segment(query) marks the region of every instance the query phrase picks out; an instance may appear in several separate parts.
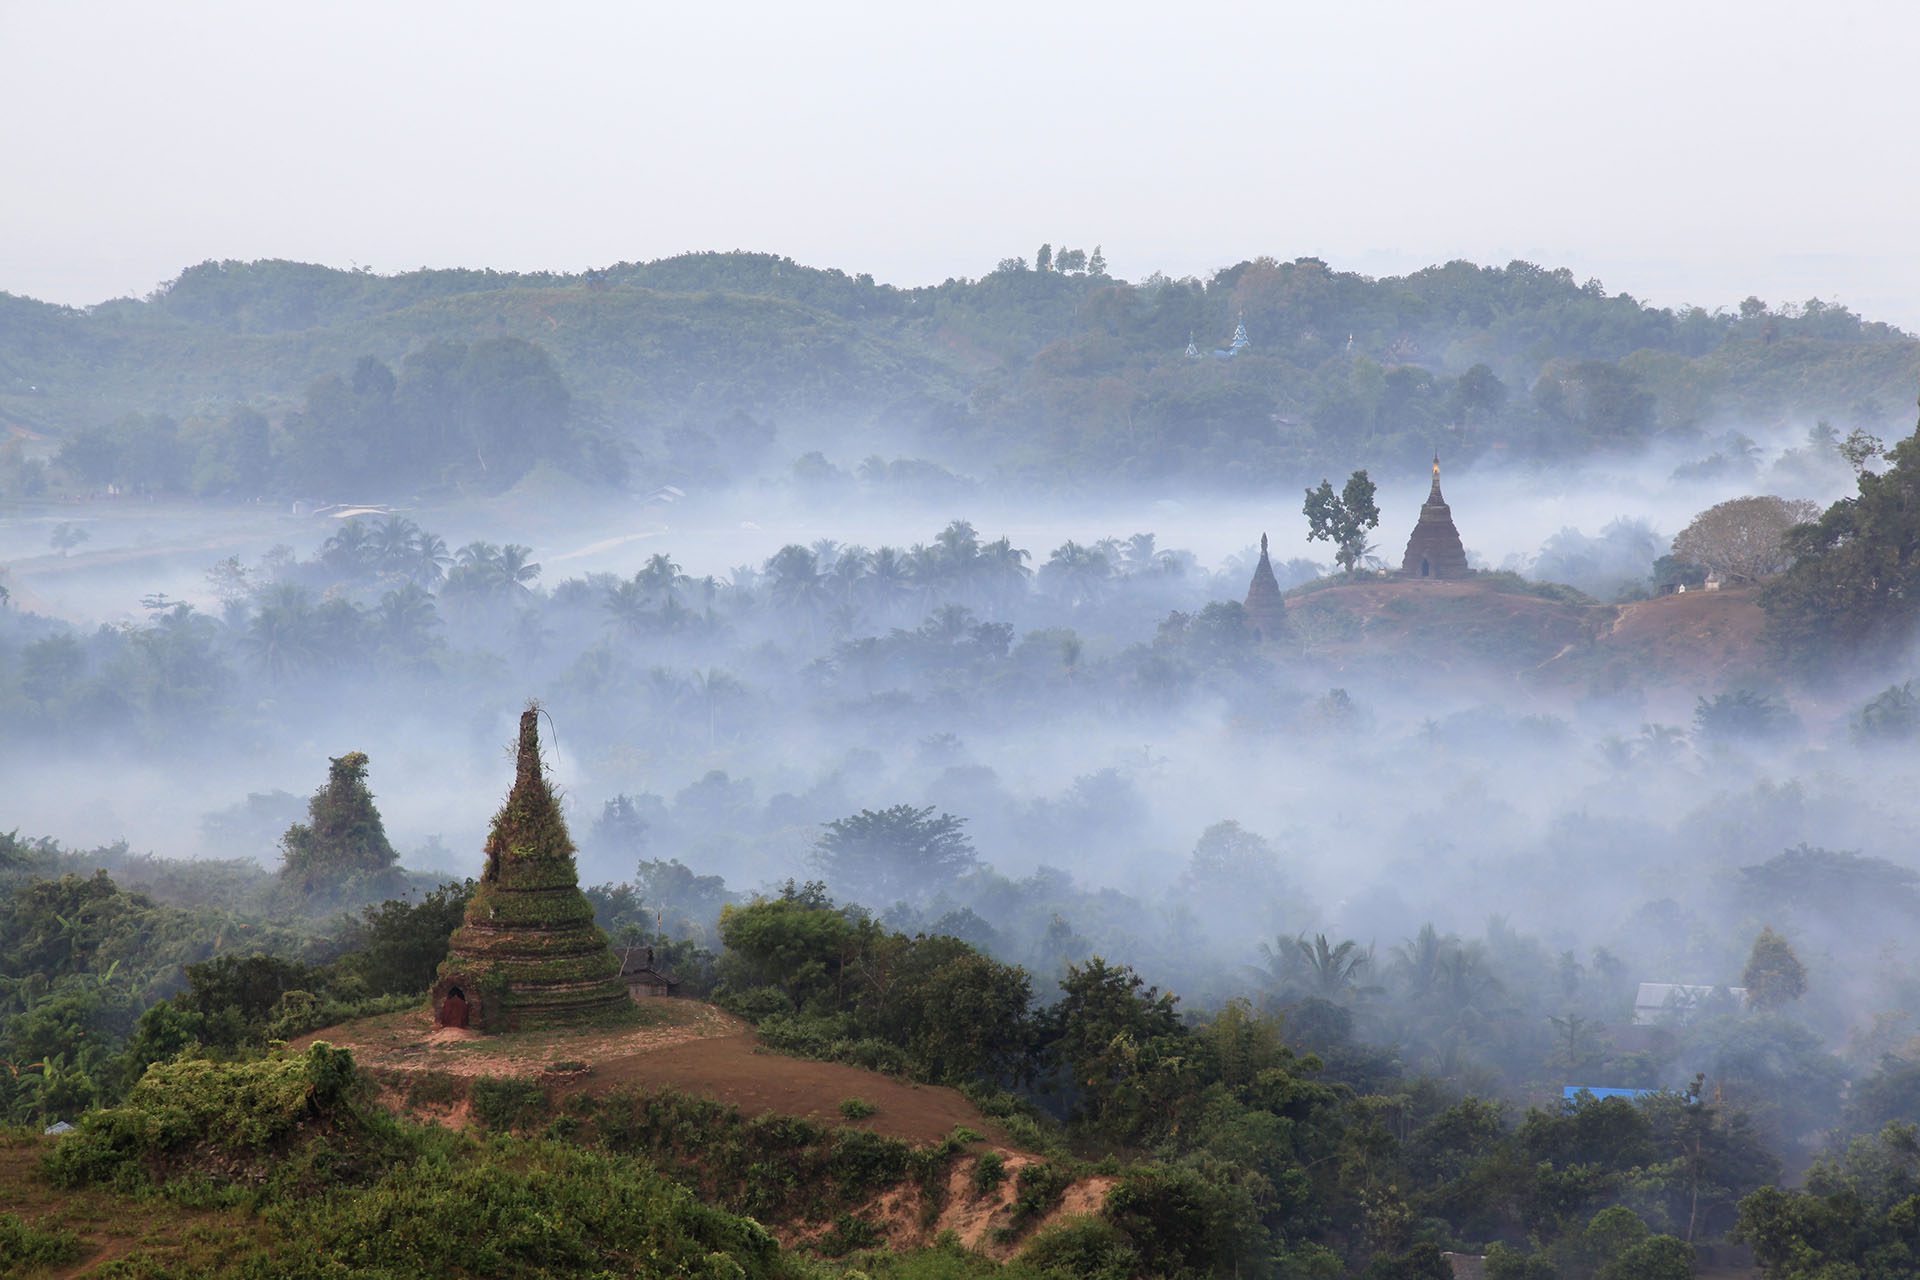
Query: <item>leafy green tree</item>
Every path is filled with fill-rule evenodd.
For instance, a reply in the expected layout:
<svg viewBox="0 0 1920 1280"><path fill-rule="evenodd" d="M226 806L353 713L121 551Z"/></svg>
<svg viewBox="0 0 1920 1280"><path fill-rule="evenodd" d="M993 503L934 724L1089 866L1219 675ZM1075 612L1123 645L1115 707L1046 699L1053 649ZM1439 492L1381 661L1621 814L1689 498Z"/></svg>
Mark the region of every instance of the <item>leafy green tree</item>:
<svg viewBox="0 0 1920 1280"><path fill-rule="evenodd" d="M1694 721L1697 733L1705 740L1718 744L1778 737L1792 729L1796 722L1789 708L1771 697L1751 690L1742 689L1697 699Z"/></svg>
<svg viewBox="0 0 1920 1280"><path fill-rule="evenodd" d="M974 848L962 829L965 819L901 803L883 810L866 810L827 824L814 849L813 862L831 882L878 906L942 887L978 865Z"/></svg>
<svg viewBox="0 0 1920 1280"><path fill-rule="evenodd" d="M724 993L740 994L767 987L779 989L793 1009L830 1013L841 1008L846 998L848 969L859 955L865 935L875 928L870 922L834 907L821 884L796 886L791 881L779 897L723 907L718 929L725 949L719 968Z"/></svg>
<svg viewBox="0 0 1920 1280"><path fill-rule="evenodd" d="M1876 1136L1856 1139L1839 1157L1818 1162L1807 1174L1802 1190L1771 1186L1758 1189L1740 1203L1737 1237L1750 1244L1768 1280L1895 1280L1920 1274L1920 1243L1914 1238L1914 1208L1920 1197L1920 1137L1912 1124L1892 1124Z"/></svg>
<svg viewBox="0 0 1920 1280"><path fill-rule="evenodd" d="M1911 742L1920 732L1920 690L1916 690L1914 681L1890 686L1863 705L1855 714L1849 726L1854 741L1864 744Z"/></svg>
<svg viewBox="0 0 1920 1280"><path fill-rule="evenodd" d="M426 993L447 954L452 933L460 926L475 883L470 881L441 884L414 903L396 898L367 906L338 940L347 952L335 963L341 977L353 979L368 995Z"/></svg>
<svg viewBox="0 0 1920 1280"><path fill-rule="evenodd" d="M366 782L368 757L359 751L330 760L328 780L309 801L309 821L292 825L282 838L283 860L281 874L284 883L305 896L323 895L338 900L394 887L397 856L390 843Z"/></svg>
<svg viewBox="0 0 1920 1280"><path fill-rule="evenodd" d="M1092 1127L1124 1142L1163 1128L1176 1120L1170 1104L1191 1084L1186 1078L1196 1064L1184 1047L1185 1031L1176 1011L1177 997L1147 984L1131 967L1111 965L1097 955L1085 964L1070 966L1060 985L1062 997L1047 1013L1046 1053L1062 1069L1075 1114Z"/></svg>
<svg viewBox="0 0 1920 1280"><path fill-rule="evenodd" d="M1352 473L1340 493L1336 495L1329 481L1324 480L1318 488L1307 490L1304 511L1308 521L1310 541L1327 540L1334 545L1336 561L1349 575L1368 550L1367 532L1379 524L1380 514L1375 501L1375 486L1363 469Z"/></svg>
<svg viewBox="0 0 1920 1280"><path fill-rule="evenodd" d="M1764 928L1754 943L1742 977L1751 1005L1760 1010L1776 1010L1804 995L1807 987L1806 970L1786 939L1769 927Z"/></svg>
<svg viewBox="0 0 1920 1280"><path fill-rule="evenodd" d="M1908 642L1912 624L1920 612L1920 557L1911 553L1920 542L1920 433L1897 443L1887 455L1891 465L1879 474L1865 470L1859 475L1857 496L1836 502L1818 519L1788 531L1783 542L1792 566L1763 590L1759 601L1767 616L1767 638L1776 651L1809 672L1838 668L1837 658L1884 658Z"/></svg>

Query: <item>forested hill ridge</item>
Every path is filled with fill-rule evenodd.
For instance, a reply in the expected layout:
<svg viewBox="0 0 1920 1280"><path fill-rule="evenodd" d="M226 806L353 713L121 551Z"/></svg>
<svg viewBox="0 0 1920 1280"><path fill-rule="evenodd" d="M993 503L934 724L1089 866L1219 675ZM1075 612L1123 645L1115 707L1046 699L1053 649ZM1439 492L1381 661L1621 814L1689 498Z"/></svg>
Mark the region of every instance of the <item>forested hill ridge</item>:
<svg viewBox="0 0 1920 1280"><path fill-rule="evenodd" d="M0 294L0 423L16 440L0 463L0 494L30 497L62 485L106 485L244 498L369 485L504 487L541 459L591 476L657 484L721 482L819 450L844 466L869 452L907 453L985 477L1041 483L1268 484L1328 468L1416 460L1439 444L1450 457L1558 458L1779 424L1881 430L1901 419L1920 374L1920 341L1819 300L1773 307L1753 297L1729 310L1663 309L1524 261L1491 268L1458 261L1395 278L1366 278L1313 259L1244 261L1204 279L1112 279L1097 252L1047 249L976 278L906 289L761 253L701 253L568 275L429 269L388 276L280 261L201 263L145 298L73 309ZM495 457L487 415L528 417L542 425L523 457ZM365 442L398 437L404 466ZM1248 342L1230 356L1237 323Z"/></svg>

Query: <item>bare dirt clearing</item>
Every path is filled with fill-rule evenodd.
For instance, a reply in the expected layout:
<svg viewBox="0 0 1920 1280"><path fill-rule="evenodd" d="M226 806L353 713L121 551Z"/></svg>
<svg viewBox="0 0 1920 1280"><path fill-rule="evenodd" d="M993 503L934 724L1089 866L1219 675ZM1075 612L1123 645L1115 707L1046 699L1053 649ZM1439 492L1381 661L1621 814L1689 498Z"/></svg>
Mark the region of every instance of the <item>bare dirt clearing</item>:
<svg viewBox="0 0 1920 1280"><path fill-rule="evenodd" d="M492 1036L435 1028L426 1008L367 1019L319 1031L294 1042L299 1048L319 1039L352 1050L360 1063L377 1072L419 1072L471 1077L540 1077L555 1062L585 1062L591 1070L583 1076L543 1080L556 1095L670 1088L732 1104L748 1115L773 1113L798 1116L833 1125L851 1125L916 1143L935 1142L962 1125L1005 1145L1005 1134L956 1090L907 1082L847 1065L784 1057L761 1048L747 1023L710 1005L673 998L640 1006L648 1025L609 1030L569 1029ZM852 1123L840 1116L840 1103L856 1097L877 1108L873 1115Z"/></svg>

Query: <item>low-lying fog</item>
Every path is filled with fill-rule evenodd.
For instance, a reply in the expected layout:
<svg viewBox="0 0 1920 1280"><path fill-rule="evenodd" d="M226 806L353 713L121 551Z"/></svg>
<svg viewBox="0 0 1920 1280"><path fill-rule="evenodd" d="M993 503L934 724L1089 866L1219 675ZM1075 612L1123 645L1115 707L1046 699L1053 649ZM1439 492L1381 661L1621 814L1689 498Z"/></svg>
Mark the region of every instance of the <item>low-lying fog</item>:
<svg viewBox="0 0 1920 1280"><path fill-rule="evenodd" d="M1082 894L1073 933L1165 980L1204 987L1259 961L1259 943L1307 929L1389 947L1428 922L1473 934L1498 914L1557 950L1612 947L1643 980L1734 982L1748 935L1735 873L1803 842L1911 863L1908 834L1920 820L1912 759L1876 755L1849 742L1843 712L1886 682L1845 689L1763 739L1718 738L1690 721L1697 697L1723 693L1646 672L1646 691L1546 690L1491 651L1483 674L1423 673L1418 650L1397 655L1391 681L1308 654L1267 661L1162 621L1244 596L1258 534L1268 532L1284 585L1331 555L1306 539L1297 484L1271 494L1061 503L981 491L939 506L808 500L774 477L732 493L596 502L571 487L404 513L455 551L471 540L531 546L532 588L441 595L424 613L387 605L403 576L330 564L320 552L343 522L260 507L223 509L98 502L71 511L90 537L63 557L47 550L51 518L0 525L16 605L0 648L39 723L5 735L3 825L79 847L119 839L164 856L252 856L272 866L275 840L325 774L327 757L363 749L389 832L410 867L475 875L483 831L508 781L513 717L529 696L552 712L554 774L565 790L586 881L632 878L639 858L677 859L741 893L814 874L807 857L820 824L864 808L909 803L961 815L983 862L1008 880L1064 871ZM1530 571L1581 542L1595 595L1638 582L1693 514L1726 497L1757 492L1829 501L1850 487L1846 468L1806 456L1789 435L1729 464L1697 465L1714 447L1605 464L1447 469L1444 492L1476 563ZM881 590L834 560L841 548L928 545L955 519L1031 553L1031 588L968 570ZM1395 566L1429 482L1423 473L1380 475L1378 557ZM1107 576L1046 567L1055 547L1147 532L1152 548L1109 546ZM1193 857L1204 832L1229 820L1266 843L1238 861ZM782 546L825 541L803 586L767 568ZM48 659L52 623L22 618L25 609L77 622L78 658ZM964 904L993 919L979 885L929 897L908 922ZM1796 938L1813 966L1831 946L1908 948L1906 937L1851 938ZM218 598L206 570L232 555L251 576ZM167 624L154 594L199 605L200 622ZM670 555L681 576L665 586L643 573L652 555ZM307 618L308 635L278 640L267 616ZM328 600L352 601L359 621L327 613Z"/></svg>

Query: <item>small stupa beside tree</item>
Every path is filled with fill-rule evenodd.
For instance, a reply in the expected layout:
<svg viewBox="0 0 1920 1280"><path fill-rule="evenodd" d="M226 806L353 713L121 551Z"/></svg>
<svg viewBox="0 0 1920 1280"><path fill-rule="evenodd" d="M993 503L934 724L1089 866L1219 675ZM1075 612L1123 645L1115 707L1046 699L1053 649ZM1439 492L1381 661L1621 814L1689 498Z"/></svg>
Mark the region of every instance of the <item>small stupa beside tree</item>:
<svg viewBox="0 0 1920 1280"><path fill-rule="evenodd" d="M366 782L369 759L366 753L355 751L330 760L328 781L308 800L308 822L292 824L282 838L281 884L314 906L326 902L342 905L383 900L403 892L406 881Z"/></svg>
<svg viewBox="0 0 1920 1280"><path fill-rule="evenodd" d="M440 969L431 997L437 1023L501 1032L612 1020L633 1009L617 958L602 930L595 925L592 905L579 888L573 846L541 761L536 708L530 706L520 717L515 783L493 823L485 848L486 866Z"/></svg>

